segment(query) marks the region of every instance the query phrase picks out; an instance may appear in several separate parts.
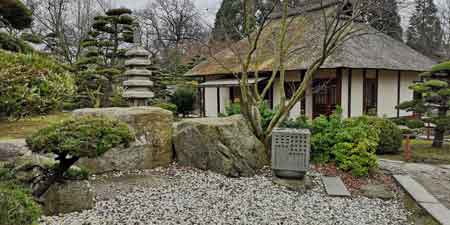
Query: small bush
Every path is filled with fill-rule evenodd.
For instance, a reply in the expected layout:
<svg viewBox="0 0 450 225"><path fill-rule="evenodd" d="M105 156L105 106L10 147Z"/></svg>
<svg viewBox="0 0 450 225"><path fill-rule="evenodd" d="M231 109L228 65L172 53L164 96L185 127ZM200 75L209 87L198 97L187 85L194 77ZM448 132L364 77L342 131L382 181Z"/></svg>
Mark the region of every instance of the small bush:
<svg viewBox="0 0 450 225"><path fill-rule="evenodd" d="M158 102L153 105L153 107L156 107L164 109L172 112L175 113L177 112L177 106L175 104L162 102Z"/></svg>
<svg viewBox="0 0 450 225"><path fill-rule="evenodd" d="M48 179L35 189L33 193L36 197L40 197L55 182L63 177L72 165L76 163L79 159L85 157L90 158L94 158L102 155L109 150L120 145L128 145L134 138L127 125L119 121L100 117L89 117L74 118L48 127L40 130L35 134L26 139L27 146L35 153L51 153L56 154L56 158L59 162L54 168L52 174Z"/></svg>
<svg viewBox="0 0 450 225"><path fill-rule="evenodd" d="M304 116L300 116L295 119L290 119L283 122L281 126L285 128L302 129L311 129L312 127L309 121L308 117Z"/></svg>
<svg viewBox="0 0 450 225"><path fill-rule="evenodd" d="M378 163L376 153L375 155L378 146L379 138L379 131L374 127L362 120L356 119L348 119L343 122L343 126L335 136L336 142L332 149L338 168L339 168L345 171L351 171L354 176L367 176L370 170L377 167Z"/></svg>
<svg viewBox="0 0 450 225"><path fill-rule="evenodd" d="M229 116L241 114L240 104L238 103L235 103L231 104L227 106L226 105L225 112L224 116Z"/></svg>
<svg viewBox="0 0 450 225"><path fill-rule="evenodd" d="M13 184L0 184L0 225L35 225L40 217L42 212L39 206L32 198L29 191L22 188Z"/></svg>
<svg viewBox="0 0 450 225"><path fill-rule="evenodd" d="M55 111L61 110L66 103L72 101L76 89L74 80L69 72L63 67L49 59L38 55L11 54L0 50L0 116L16 118L33 115L40 115Z"/></svg>
<svg viewBox="0 0 450 225"><path fill-rule="evenodd" d="M194 87L186 86L182 86L177 88L175 92L171 98L171 103L175 105L176 105L178 114L182 114L184 116L188 115L188 114L194 110L194 105L197 93L195 88Z"/></svg>
<svg viewBox="0 0 450 225"><path fill-rule="evenodd" d="M399 151L402 145L403 138L402 131L396 124L389 120L381 118L373 117L367 117L365 118L361 118L362 120L367 121L368 124L374 127L379 130L379 142L377 150L377 154L396 153Z"/></svg>
<svg viewBox="0 0 450 225"><path fill-rule="evenodd" d="M336 137L337 133L339 133L343 127L343 120L341 115L341 111L338 110L329 117L321 116L313 120L312 127L312 138L311 136L312 154L311 154L313 162L323 163L327 162L333 159L332 150L333 146L338 143Z"/></svg>
<svg viewBox="0 0 450 225"><path fill-rule="evenodd" d="M262 128L265 129L268 127L275 114L274 110L270 109L269 105L267 102L263 102L259 107L259 111L261 116L261 120ZM241 114L241 110L240 105L239 103L235 103L230 105L225 108L226 114L220 116L229 116Z"/></svg>

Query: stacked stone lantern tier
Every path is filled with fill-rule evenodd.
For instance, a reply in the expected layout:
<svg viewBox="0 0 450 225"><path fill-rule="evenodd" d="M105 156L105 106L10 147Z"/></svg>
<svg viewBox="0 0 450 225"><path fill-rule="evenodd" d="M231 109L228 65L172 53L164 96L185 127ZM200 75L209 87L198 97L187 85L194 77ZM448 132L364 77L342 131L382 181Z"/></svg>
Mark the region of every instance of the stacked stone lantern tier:
<svg viewBox="0 0 450 225"><path fill-rule="evenodd" d="M146 69L151 66L151 62L148 59L149 53L143 48L138 47L132 49L125 54L129 59L125 63L127 70L124 74L126 78L123 84L125 91L123 97L128 99L133 105L138 106L142 106L147 104L149 99L154 97L154 93L152 92L152 88L155 84L151 81L152 73L150 70Z"/></svg>

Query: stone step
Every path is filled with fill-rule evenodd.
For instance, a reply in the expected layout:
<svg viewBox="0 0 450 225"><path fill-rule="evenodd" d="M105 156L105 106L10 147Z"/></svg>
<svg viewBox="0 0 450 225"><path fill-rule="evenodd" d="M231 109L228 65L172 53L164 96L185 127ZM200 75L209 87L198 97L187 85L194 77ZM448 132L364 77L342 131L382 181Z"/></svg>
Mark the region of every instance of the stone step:
<svg viewBox="0 0 450 225"><path fill-rule="evenodd" d="M450 225L450 210L448 209L442 204L421 185L409 176L405 175L395 175L394 177L398 183L402 186L404 190L408 192L411 197L437 221L442 225Z"/></svg>
<svg viewBox="0 0 450 225"><path fill-rule="evenodd" d="M325 189L327 193L329 196L342 197L350 197L351 195L347 188L345 186L343 182L340 177L322 177L322 181L325 187Z"/></svg>

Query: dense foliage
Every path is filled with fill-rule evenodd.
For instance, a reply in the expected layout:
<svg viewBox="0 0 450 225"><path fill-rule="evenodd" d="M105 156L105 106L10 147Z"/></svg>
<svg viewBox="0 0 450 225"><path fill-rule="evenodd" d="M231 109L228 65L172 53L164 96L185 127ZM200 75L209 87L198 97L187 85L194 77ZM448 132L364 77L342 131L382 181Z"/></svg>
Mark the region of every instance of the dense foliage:
<svg viewBox="0 0 450 225"><path fill-rule="evenodd" d="M30 53L34 52L34 49L27 43L23 40L19 38L13 36L9 34L4 32L0 32L0 49L7 50L7 51L25 53Z"/></svg>
<svg viewBox="0 0 450 225"><path fill-rule="evenodd" d="M66 103L70 103L75 93L75 85L72 76L65 68L54 61L46 57L34 54L16 54L0 51L0 116L17 118L32 115L39 115L62 109Z"/></svg>
<svg viewBox="0 0 450 225"><path fill-rule="evenodd" d="M332 153L335 158L337 167L345 171L351 171L354 176L364 176L369 174L370 170L376 168L378 164L376 153L379 140L378 136L379 132L375 127L371 126L365 118L358 118L356 119L350 119L343 121L342 129L335 136L336 143L332 148Z"/></svg>
<svg viewBox="0 0 450 225"><path fill-rule="evenodd" d="M380 118L374 117L366 117L367 123L375 128L379 130L379 141L377 149L377 154L396 153L399 151L402 145L403 138L402 131L396 124L391 121L387 119Z"/></svg>
<svg viewBox="0 0 450 225"><path fill-rule="evenodd" d="M194 87L190 86L181 86L176 89L176 90L172 97L170 102L176 106L176 112L185 116L187 115L194 110L194 104L196 99L197 93L196 89Z"/></svg>
<svg viewBox="0 0 450 225"><path fill-rule="evenodd" d="M433 67L432 70L421 75L422 82L416 83L410 87L414 92L422 96L411 101L404 102L398 106L401 109L415 112L419 114L424 114L430 118L427 121L435 124L433 147L439 148L443 148L445 133L450 130L450 117L449 113L450 109L450 62L446 62Z"/></svg>
<svg viewBox="0 0 450 225"><path fill-rule="evenodd" d="M0 182L0 225L36 225L41 214L41 209L37 203L32 198L29 191L13 184L6 183L2 185Z"/></svg>
<svg viewBox="0 0 450 225"><path fill-rule="evenodd" d="M291 119L284 122L283 127L298 129L310 129L312 134L311 141L312 152L311 153L313 161L319 163L335 162L339 168L345 171L351 171L354 176L365 176L378 165L377 161L376 152L379 146L383 146L383 148L389 148L396 144L397 139L389 137L389 139L382 140L379 138L381 130L390 134L397 134L398 130L393 123L384 119L367 117L363 117L351 119L343 119L341 115L341 111L339 109L329 117L321 116L310 122L306 117L301 116L296 119ZM395 131L390 130L393 124ZM382 134L381 138L386 138ZM401 142L401 133L400 135L400 144Z"/></svg>
<svg viewBox="0 0 450 225"><path fill-rule="evenodd" d="M171 103L170 103L161 102L157 103L152 106L157 107L167 110L168 110L174 113L177 113L177 107L176 105Z"/></svg>
<svg viewBox="0 0 450 225"><path fill-rule="evenodd" d="M46 128L40 130L35 134L26 139L27 145L33 152L40 153L50 153L55 154L59 164L54 168L54 172L34 190L33 194L38 197L42 195L52 184L62 177L69 168L81 158L85 157L92 158L100 156L112 148L122 145L127 145L134 139L127 125L118 121L100 117L83 117L81 118L76 118L52 125Z"/></svg>
<svg viewBox="0 0 450 225"><path fill-rule="evenodd" d="M135 24L134 19L131 15L131 10L124 8L119 8L106 11L105 15L95 17L92 29L89 33L89 37L83 41L82 46L85 52L84 57L80 58L76 64L81 72L77 81L84 106L96 107L103 106L112 106L112 98L116 89L115 88L118 78L124 70L123 65L126 50L124 44L133 42Z"/></svg>
<svg viewBox="0 0 450 225"><path fill-rule="evenodd" d="M0 22L10 28L21 30L30 27L32 22L32 12L24 4L21 0L3 0L0 5Z"/></svg>
<svg viewBox="0 0 450 225"><path fill-rule="evenodd" d="M416 50L422 53L427 56L432 57L436 57L440 51L442 46L443 36L443 31L440 19L439 18L439 13L438 9L434 0L415 0L415 10L412 15L410 19L409 26L407 30L407 44Z"/></svg>
<svg viewBox="0 0 450 225"><path fill-rule="evenodd" d="M270 107L268 103L266 102L261 102L263 103L259 106L259 110L261 119L262 126L264 129L267 128L275 113ZM241 110L240 105L239 103L235 103L233 104L228 105L230 106L225 107L225 114L221 115L222 116L230 116L234 115L241 114Z"/></svg>

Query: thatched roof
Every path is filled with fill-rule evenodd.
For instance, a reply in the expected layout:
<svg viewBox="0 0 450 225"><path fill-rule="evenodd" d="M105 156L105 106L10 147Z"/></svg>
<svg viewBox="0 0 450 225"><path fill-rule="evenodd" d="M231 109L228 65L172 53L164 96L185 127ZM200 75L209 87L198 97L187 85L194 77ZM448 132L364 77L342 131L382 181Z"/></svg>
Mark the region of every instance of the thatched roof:
<svg viewBox="0 0 450 225"><path fill-rule="evenodd" d="M366 24L356 23L354 27L359 30L361 35L355 35L344 43L330 56L321 69L350 68L385 69L390 70L413 71L428 71L436 62L412 49L405 44L377 31ZM291 22L289 26L287 43L289 44L292 54L288 57L286 65L286 70L305 70L321 52L321 42L323 39L323 14L322 10L317 10L290 17ZM194 68L185 75L190 76L198 76L237 73L241 72L241 66L238 55L244 56L249 45L248 41L245 39L234 44L230 47L209 58ZM280 19L274 19L267 26L263 32L259 43L257 52L254 58L254 62L251 67L251 71L272 71L272 66L276 59L275 45L276 39L280 25Z"/></svg>

